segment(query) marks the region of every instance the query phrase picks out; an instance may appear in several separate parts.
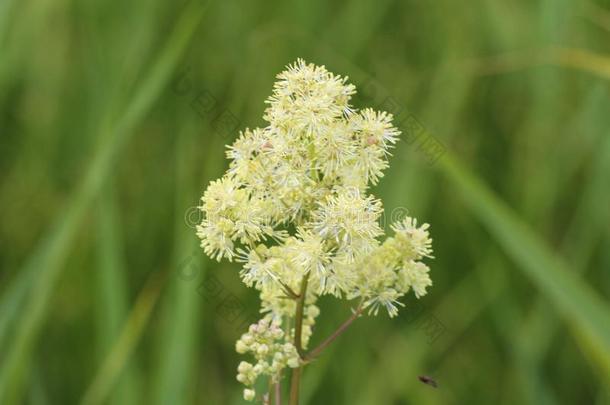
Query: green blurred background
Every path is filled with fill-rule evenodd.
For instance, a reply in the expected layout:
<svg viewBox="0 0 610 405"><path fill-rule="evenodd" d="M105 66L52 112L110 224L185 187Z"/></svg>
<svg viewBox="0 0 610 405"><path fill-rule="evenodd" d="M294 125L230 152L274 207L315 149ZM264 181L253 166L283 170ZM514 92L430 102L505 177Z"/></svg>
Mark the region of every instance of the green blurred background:
<svg viewBox="0 0 610 405"><path fill-rule="evenodd" d="M391 110L404 134L384 179L373 192L384 201L387 221L407 212L432 226L436 259L431 263L434 286L418 304L409 299L399 318L362 318L316 362L304 370L303 404L609 404L610 372L610 3L560 0L530 1L292 1L242 2L231 0L187 3L152 0L116 1L0 0L0 404L241 404L241 388L234 375L239 360L233 345L258 307L256 294L239 282L236 264L211 262L198 247L193 224L200 219L194 207L208 182L225 172L224 147L244 128L265 125L261 117L276 74L299 56L350 78L361 90L353 105ZM324 298L314 340L326 337L349 313L349 303ZM427 374L439 383L436 389L417 380Z"/></svg>

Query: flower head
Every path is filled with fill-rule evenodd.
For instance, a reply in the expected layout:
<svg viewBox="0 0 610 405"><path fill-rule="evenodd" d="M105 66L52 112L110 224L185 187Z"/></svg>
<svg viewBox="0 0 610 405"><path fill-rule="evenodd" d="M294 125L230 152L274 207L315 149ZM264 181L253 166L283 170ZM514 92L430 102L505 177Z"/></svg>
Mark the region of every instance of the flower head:
<svg viewBox="0 0 610 405"><path fill-rule="evenodd" d="M349 103L356 90L346 79L328 72L325 67L306 63L299 59L278 75L263 118L269 123L265 128L246 129L228 149L229 169L223 177L210 183L202 198L201 208L205 217L196 230L206 254L217 260L234 258L244 263L240 275L245 284L259 290L264 316L237 341L236 350L253 358L253 363L243 362L239 364L237 379L245 385L244 399L255 399L254 383L261 375L278 382L284 368L299 367L302 363L301 351L307 347L319 309L315 304L320 295L328 294L349 299L358 298L371 315L384 308L390 316L397 316L401 298L412 289L419 299L432 284L428 267L422 260L433 256L427 223L418 227L416 219L407 218L391 226L395 234L382 241L383 231L378 222L384 210L381 201L368 192L370 184L377 184L387 166L391 150L401 132L393 126L391 114L370 109L356 110ZM301 335L297 340L295 322L296 298L302 301L299 323Z"/></svg>

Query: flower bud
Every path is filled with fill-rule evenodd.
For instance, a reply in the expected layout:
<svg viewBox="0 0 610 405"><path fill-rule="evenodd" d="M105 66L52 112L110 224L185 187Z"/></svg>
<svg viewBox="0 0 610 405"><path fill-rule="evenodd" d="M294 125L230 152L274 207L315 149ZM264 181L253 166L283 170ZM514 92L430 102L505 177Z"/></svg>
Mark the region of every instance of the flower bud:
<svg viewBox="0 0 610 405"><path fill-rule="evenodd" d="M247 401L252 401L255 397L256 392L252 389L244 389L243 394L244 399Z"/></svg>

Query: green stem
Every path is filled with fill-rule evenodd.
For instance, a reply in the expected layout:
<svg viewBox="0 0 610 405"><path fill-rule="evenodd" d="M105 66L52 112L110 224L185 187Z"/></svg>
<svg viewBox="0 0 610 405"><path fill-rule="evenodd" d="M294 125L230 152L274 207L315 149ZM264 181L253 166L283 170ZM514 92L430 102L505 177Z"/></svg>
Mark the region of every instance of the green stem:
<svg viewBox="0 0 610 405"><path fill-rule="evenodd" d="M321 352L335 340L352 324L352 322L358 318L364 309L361 303L358 307L349 318L340 325L338 329L334 332L325 340L319 345L304 356L304 360L308 362L315 359Z"/></svg>
<svg viewBox="0 0 610 405"><path fill-rule="evenodd" d="M292 370L291 385L290 396L290 400L289 405L298 405L299 401L300 378L302 371L302 366L300 366Z"/></svg>
<svg viewBox="0 0 610 405"><path fill-rule="evenodd" d="M268 391L266 395L266 399L263 399L263 404L266 405L270 405L274 403L274 398L275 394L274 390L274 386L273 382L271 378L269 378L269 380Z"/></svg>
<svg viewBox="0 0 610 405"><path fill-rule="evenodd" d="M309 273L308 273L303 277L301 285L301 289L297 303L295 319L295 329L294 344L299 355L303 358L305 354L302 347L302 329L305 301L307 285L308 285Z"/></svg>
<svg viewBox="0 0 610 405"><path fill-rule="evenodd" d="M275 388L274 398L275 396L275 405L282 405L281 394L281 385L279 381L275 384L274 388Z"/></svg>
<svg viewBox="0 0 610 405"><path fill-rule="evenodd" d="M301 358L304 358L305 354L302 347L302 327L306 293L309 277L309 273L308 273L302 277L301 288L295 314L295 327L294 344L298 353ZM291 378L290 401L290 405L298 405L299 399L300 379L302 371L302 367L293 369Z"/></svg>

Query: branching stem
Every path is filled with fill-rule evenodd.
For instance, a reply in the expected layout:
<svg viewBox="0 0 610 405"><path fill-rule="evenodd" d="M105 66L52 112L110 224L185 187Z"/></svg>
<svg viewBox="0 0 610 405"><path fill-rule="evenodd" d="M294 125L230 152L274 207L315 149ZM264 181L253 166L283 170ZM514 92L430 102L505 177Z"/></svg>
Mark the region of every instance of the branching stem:
<svg viewBox="0 0 610 405"><path fill-rule="evenodd" d="M307 362L314 360L320 353L343 333L360 315L364 309L362 303L361 303L348 319L341 324L338 329L333 332L330 336L304 356L304 360Z"/></svg>

